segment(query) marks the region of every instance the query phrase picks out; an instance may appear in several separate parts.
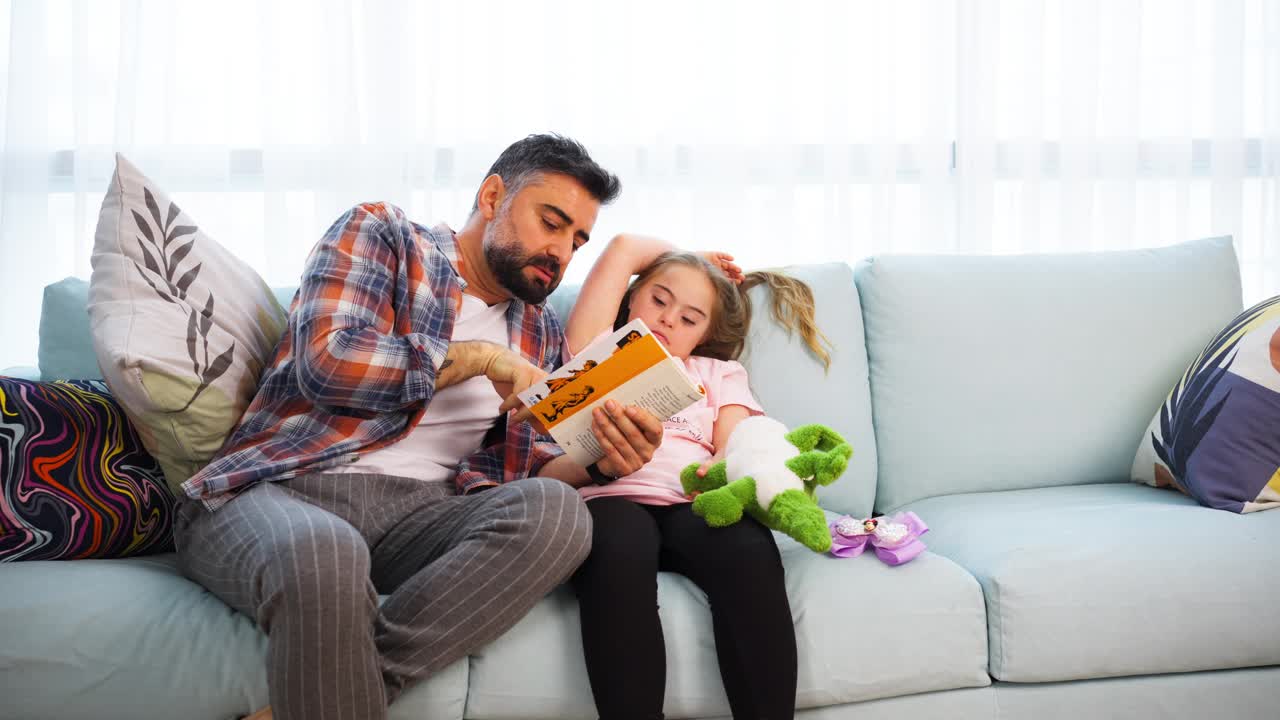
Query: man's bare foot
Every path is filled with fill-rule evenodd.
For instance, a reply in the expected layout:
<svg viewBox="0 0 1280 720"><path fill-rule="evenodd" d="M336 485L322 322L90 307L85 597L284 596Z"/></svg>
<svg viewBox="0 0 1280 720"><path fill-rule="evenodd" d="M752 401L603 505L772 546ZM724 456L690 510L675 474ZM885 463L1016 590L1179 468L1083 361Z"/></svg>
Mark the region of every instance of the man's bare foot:
<svg viewBox="0 0 1280 720"><path fill-rule="evenodd" d="M243 718L242 720L272 720L273 716L272 711L270 706L266 706L250 715Z"/></svg>

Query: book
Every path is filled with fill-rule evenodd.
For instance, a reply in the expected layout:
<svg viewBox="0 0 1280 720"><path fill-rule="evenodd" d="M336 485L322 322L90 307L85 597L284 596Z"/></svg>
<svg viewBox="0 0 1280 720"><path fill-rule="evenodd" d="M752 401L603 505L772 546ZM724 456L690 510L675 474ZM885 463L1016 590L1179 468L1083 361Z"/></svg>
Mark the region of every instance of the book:
<svg viewBox="0 0 1280 720"><path fill-rule="evenodd" d="M666 419L695 403L705 395L705 389L690 379L679 360L673 357L649 330L642 320L637 319L590 344L569 362L547 375L544 379L519 394L519 399L570 457L585 466L600 460L605 454L591 431L592 411L610 398L622 406L635 405L648 410L658 418Z"/></svg>

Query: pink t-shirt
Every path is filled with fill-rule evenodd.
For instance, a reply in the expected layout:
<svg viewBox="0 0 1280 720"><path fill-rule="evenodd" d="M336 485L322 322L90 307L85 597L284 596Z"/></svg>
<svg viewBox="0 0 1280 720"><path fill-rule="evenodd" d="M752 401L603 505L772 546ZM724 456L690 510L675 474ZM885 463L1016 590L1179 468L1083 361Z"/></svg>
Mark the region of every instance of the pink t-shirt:
<svg viewBox="0 0 1280 720"><path fill-rule="evenodd" d="M683 362L686 373L706 389L706 395L692 406L664 421L664 439L650 462L636 472L603 486L589 485L579 490L586 501L596 497L624 496L640 504L669 505L690 501L683 492L679 477L681 470L690 463L706 461L714 455L713 437L714 423L721 408L731 405L743 405L755 416L764 412L749 389L747 372L739 362L692 356Z"/></svg>

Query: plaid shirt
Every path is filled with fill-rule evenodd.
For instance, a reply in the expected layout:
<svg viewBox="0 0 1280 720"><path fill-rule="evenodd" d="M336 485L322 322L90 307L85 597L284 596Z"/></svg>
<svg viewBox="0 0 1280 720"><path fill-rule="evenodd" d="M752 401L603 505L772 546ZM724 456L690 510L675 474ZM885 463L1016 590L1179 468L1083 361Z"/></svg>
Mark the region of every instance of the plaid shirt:
<svg viewBox="0 0 1280 720"><path fill-rule="evenodd" d="M223 447L210 463L182 485L187 495L215 511L244 489L262 480L277 481L355 461L356 455L390 445L409 434L424 415L433 396L437 374L445 358L465 283L458 269L462 263L452 231L443 226L429 229L411 222L395 206L380 203L357 206L340 218L325 234L310 255L282 337L254 399ZM488 444L460 463L455 481L460 494L529 476L564 451L526 422L487 435ZM512 300L506 314L511 345L533 364L550 371L560 363L564 334L552 308Z"/></svg>

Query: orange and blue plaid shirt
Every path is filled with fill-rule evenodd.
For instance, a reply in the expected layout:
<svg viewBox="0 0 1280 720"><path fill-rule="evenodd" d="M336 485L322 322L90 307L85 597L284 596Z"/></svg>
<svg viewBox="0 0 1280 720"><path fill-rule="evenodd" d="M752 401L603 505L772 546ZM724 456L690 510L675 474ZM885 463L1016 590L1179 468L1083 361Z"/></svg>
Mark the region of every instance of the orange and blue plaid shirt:
<svg viewBox="0 0 1280 720"><path fill-rule="evenodd" d="M426 228L410 221L396 206L380 203L357 206L336 221L310 254L284 332L255 397L214 460L183 484L184 492L213 511L256 482L282 480L352 462L358 455L398 442L417 426L432 400L437 374L446 354L465 285L455 237L447 227ZM460 463L455 481L459 494L529 476L564 451L528 423L506 424L505 434L490 432L483 447ZM534 306L512 299L507 312L510 345L532 363L549 371L560 365L564 331L549 305Z"/></svg>

